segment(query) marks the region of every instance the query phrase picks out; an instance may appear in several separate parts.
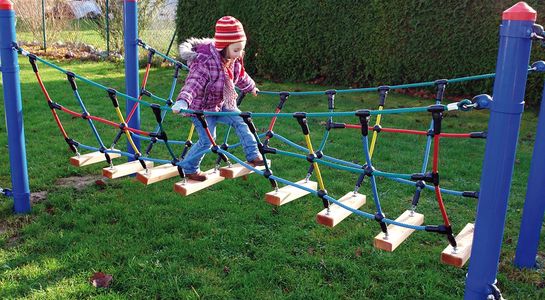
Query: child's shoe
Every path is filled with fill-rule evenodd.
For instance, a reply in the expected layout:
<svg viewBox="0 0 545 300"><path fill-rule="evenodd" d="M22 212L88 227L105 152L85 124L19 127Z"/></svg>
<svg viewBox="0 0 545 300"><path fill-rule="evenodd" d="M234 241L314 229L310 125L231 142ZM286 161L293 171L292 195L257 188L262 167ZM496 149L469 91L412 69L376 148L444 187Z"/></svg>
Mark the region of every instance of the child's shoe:
<svg viewBox="0 0 545 300"><path fill-rule="evenodd" d="M205 173L200 171L195 173L190 174L186 174L186 178L196 181L200 181L200 182L208 180L207 179L207 177Z"/></svg>

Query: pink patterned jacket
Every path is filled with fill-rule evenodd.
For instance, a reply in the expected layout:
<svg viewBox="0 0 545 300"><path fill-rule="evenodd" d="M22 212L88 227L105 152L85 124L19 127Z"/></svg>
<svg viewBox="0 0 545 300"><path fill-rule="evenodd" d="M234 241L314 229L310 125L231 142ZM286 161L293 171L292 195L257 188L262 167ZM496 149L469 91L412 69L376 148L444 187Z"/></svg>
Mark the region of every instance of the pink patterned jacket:
<svg viewBox="0 0 545 300"><path fill-rule="evenodd" d="M183 101L187 102L189 110L194 110L211 111L216 112L220 111L224 103L223 92L226 78L221 59L221 55L216 49L212 39L198 39L192 38L181 44L179 48L182 59L186 60L190 70L184 85L177 98L177 101ZM234 83L241 91L247 93L252 91L255 87L255 83L251 77L245 72L240 76L242 66L240 61L236 60L233 68Z"/></svg>

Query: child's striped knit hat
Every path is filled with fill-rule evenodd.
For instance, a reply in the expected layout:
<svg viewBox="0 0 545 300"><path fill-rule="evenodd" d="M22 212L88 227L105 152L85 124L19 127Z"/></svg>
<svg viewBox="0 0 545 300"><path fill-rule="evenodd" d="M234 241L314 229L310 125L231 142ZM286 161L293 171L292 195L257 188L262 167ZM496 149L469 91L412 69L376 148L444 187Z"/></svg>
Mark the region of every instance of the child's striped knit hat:
<svg viewBox="0 0 545 300"><path fill-rule="evenodd" d="M231 16L225 16L216 21L215 32L215 38L214 36L216 50L220 51L231 44L239 42L246 41L246 36L242 25L240 21L235 18Z"/></svg>

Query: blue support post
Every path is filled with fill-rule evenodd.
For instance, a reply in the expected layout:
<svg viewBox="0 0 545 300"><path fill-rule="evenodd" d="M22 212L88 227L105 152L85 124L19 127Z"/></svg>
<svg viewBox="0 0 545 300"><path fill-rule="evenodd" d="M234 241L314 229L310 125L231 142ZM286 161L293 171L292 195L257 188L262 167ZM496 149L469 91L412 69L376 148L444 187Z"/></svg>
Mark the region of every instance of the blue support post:
<svg viewBox="0 0 545 300"><path fill-rule="evenodd" d="M481 189L478 203L471 259L465 287L465 299L484 299L498 292L495 286L505 222L509 194L514 164L521 117L524 107L524 100L531 46L531 38L532 28L537 16L536 12L524 2L520 2L503 12L500 30L500 40L493 94L493 100L488 127L488 134L481 178Z"/></svg>
<svg viewBox="0 0 545 300"><path fill-rule="evenodd" d="M30 212L30 194L28 178L22 106L20 84L18 57L17 53L13 48L13 44L16 40L15 25L15 14L12 2L8 0L0 0L0 48L1 68L3 84L3 92L5 107L5 113L7 126L10 166L15 213L26 213Z"/></svg>
<svg viewBox="0 0 545 300"><path fill-rule="evenodd" d="M138 25L137 0L124 0L124 25L125 73L126 94L137 99L139 95L139 78L138 45L137 41L138 37ZM138 106L132 117L128 122L128 126L136 129L140 129L140 107ZM128 115L133 108L138 103L128 99L126 101L126 111ZM129 142L128 144L128 152L132 154L136 154ZM140 149L140 139L134 139L134 142L137 148ZM131 157L129 161L133 160Z"/></svg>
<svg viewBox="0 0 545 300"><path fill-rule="evenodd" d="M542 154L545 152L545 85L544 85L535 142L529 177L528 181L526 198L524 206L520 231L514 263L518 268L533 268L537 267L536 257L539 243L541 230L545 212L545 201L542 200L545 193L545 172L542 171L545 169L545 155Z"/></svg>

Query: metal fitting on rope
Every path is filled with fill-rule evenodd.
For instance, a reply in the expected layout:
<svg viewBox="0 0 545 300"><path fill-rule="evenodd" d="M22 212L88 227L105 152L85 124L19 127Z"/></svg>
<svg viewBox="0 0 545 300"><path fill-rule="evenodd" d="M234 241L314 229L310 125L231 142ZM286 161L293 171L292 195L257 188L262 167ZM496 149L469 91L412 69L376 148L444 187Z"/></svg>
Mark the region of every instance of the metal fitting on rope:
<svg viewBox="0 0 545 300"><path fill-rule="evenodd" d="M370 177L372 176L374 171L375 171L375 168L371 166L369 166L366 164L362 166L362 168L364 171L364 175Z"/></svg>
<svg viewBox="0 0 545 300"><path fill-rule="evenodd" d="M432 113L432 117L434 122L433 126L434 128L434 134L440 134L441 132L441 121L443 117L443 112L446 108L444 106L439 104L440 105L435 104L437 105L433 105L429 106L427 110Z"/></svg>
<svg viewBox="0 0 545 300"><path fill-rule="evenodd" d="M481 94L472 98L472 101L475 105L476 103L475 109L479 110L484 109L489 109L491 106L493 102L493 98L489 95L485 94Z"/></svg>
<svg viewBox="0 0 545 300"><path fill-rule="evenodd" d="M309 133L309 129L306 117L306 113L304 112L297 112L293 114L293 117L296 118L299 124L300 125L304 135L308 135Z"/></svg>
<svg viewBox="0 0 545 300"><path fill-rule="evenodd" d="M390 89L390 87L388 86L381 86L378 88L379 96L379 106L384 106L385 104L386 97Z"/></svg>
<svg viewBox="0 0 545 300"><path fill-rule="evenodd" d="M61 105L57 103L50 100L48 101L48 105L52 110L54 109L58 109L59 111L62 107Z"/></svg>
<svg viewBox="0 0 545 300"><path fill-rule="evenodd" d="M66 72L67 78L70 84L72 89L75 91L77 90L77 85L75 79L75 74L72 72Z"/></svg>
<svg viewBox="0 0 545 300"><path fill-rule="evenodd" d="M194 144L193 143L191 140L186 140L186 141L184 145L189 148L190 147Z"/></svg>
<svg viewBox="0 0 545 300"><path fill-rule="evenodd" d="M156 118L157 123L160 124L161 124L163 120L161 114L161 109L160 105L156 104L152 104L151 107L152 110Z"/></svg>
<svg viewBox="0 0 545 300"><path fill-rule="evenodd" d="M123 122L121 123L119 123L118 127L123 131L127 128L127 124Z"/></svg>
<svg viewBox="0 0 545 300"><path fill-rule="evenodd" d="M313 153L311 153L306 156L306 160L311 163L314 163L315 158L316 160L316 155Z"/></svg>
<svg viewBox="0 0 545 300"><path fill-rule="evenodd" d="M438 102L440 102L443 100L444 96L444 94L448 80L446 79L439 79L434 82L437 87L436 99L434 99Z"/></svg>
<svg viewBox="0 0 545 300"><path fill-rule="evenodd" d="M13 197L13 193L11 189L5 188L0 188L0 193L5 196L8 197Z"/></svg>
<svg viewBox="0 0 545 300"><path fill-rule="evenodd" d="M382 129L382 126L378 124L376 125L374 125L373 130L375 132L380 133Z"/></svg>
<svg viewBox="0 0 545 300"><path fill-rule="evenodd" d="M68 138L65 138L66 143L68 144L71 151L75 153L77 153L77 146L79 146L79 143L78 143L72 139L67 137Z"/></svg>
<svg viewBox="0 0 545 300"><path fill-rule="evenodd" d="M478 199L479 197L479 192L477 191L464 191L463 193L462 191L462 196L465 197Z"/></svg>
<svg viewBox="0 0 545 300"><path fill-rule="evenodd" d="M117 98L117 91L115 89L109 88L107 91L110 98L114 107L117 108L119 107L119 104Z"/></svg>
<svg viewBox="0 0 545 300"><path fill-rule="evenodd" d="M337 92L336 90L328 90L324 92L328 97L328 106L329 110L333 110L335 107L334 103L335 99L335 96Z"/></svg>
<svg viewBox="0 0 545 300"><path fill-rule="evenodd" d="M471 132L470 134L470 138L483 138L483 139L487 138L487 131L484 131L480 132Z"/></svg>
<svg viewBox="0 0 545 300"><path fill-rule="evenodd" d="M87 111L85 111L81 114L81 118L86 120L89 119L90 115Z"/></svg>
<svg viewBox="0 0 545 300"><path fill-rule="evenodd" d="M500 290L499 289L496 285L496 281L495 283L490 285L490 287L491 293L487 296L487 300L505 300L502 295Z"/></svg>
<svg viewBox="0 0 545 300"><path fill-rule="evenodd" d="M279 93L280 99L280 101L277 107L278 110L282 110L285 103L290 95L290 93L284 91Z"/></svg>
<svg viewBox="0 0 545 300"><path fill-rule="evenodd" d="M467 99L462 99L464 100L459 101L457 105L459 110L464 111L470 111L473 107L474 106L471 100Z"/></svg>
<svg viewBox="0 0 545 300"><path fill-rule="evenodd" d="M334 122L330 119L328 119L326 123L326 130L335 129L346 128L346 127L345 123L338 123Z"/></svg>
<svg viewBox="0 0 545 300"><path fill-rule="evenodd" d="M146 95L145 96L151 97L152 93L148 91L143 87L142 87L140 91L140 96Z"/></svg>
<svg viewBox="0 0 545 300"><path fill-rule="evenodd" d="M356 116L358 116L360 121L361 129L362 136L367 136L368 134L368 124L370 116L371 115L369 110L359 110L357 111L356 112Z"/></svg>
<svg viewBox="0 0 545 300"><path fill-rule="evenodd" d="M314 153L317 158L319 159L323 157L323 152L319 150L320 151L317 151Z"/></svg>

